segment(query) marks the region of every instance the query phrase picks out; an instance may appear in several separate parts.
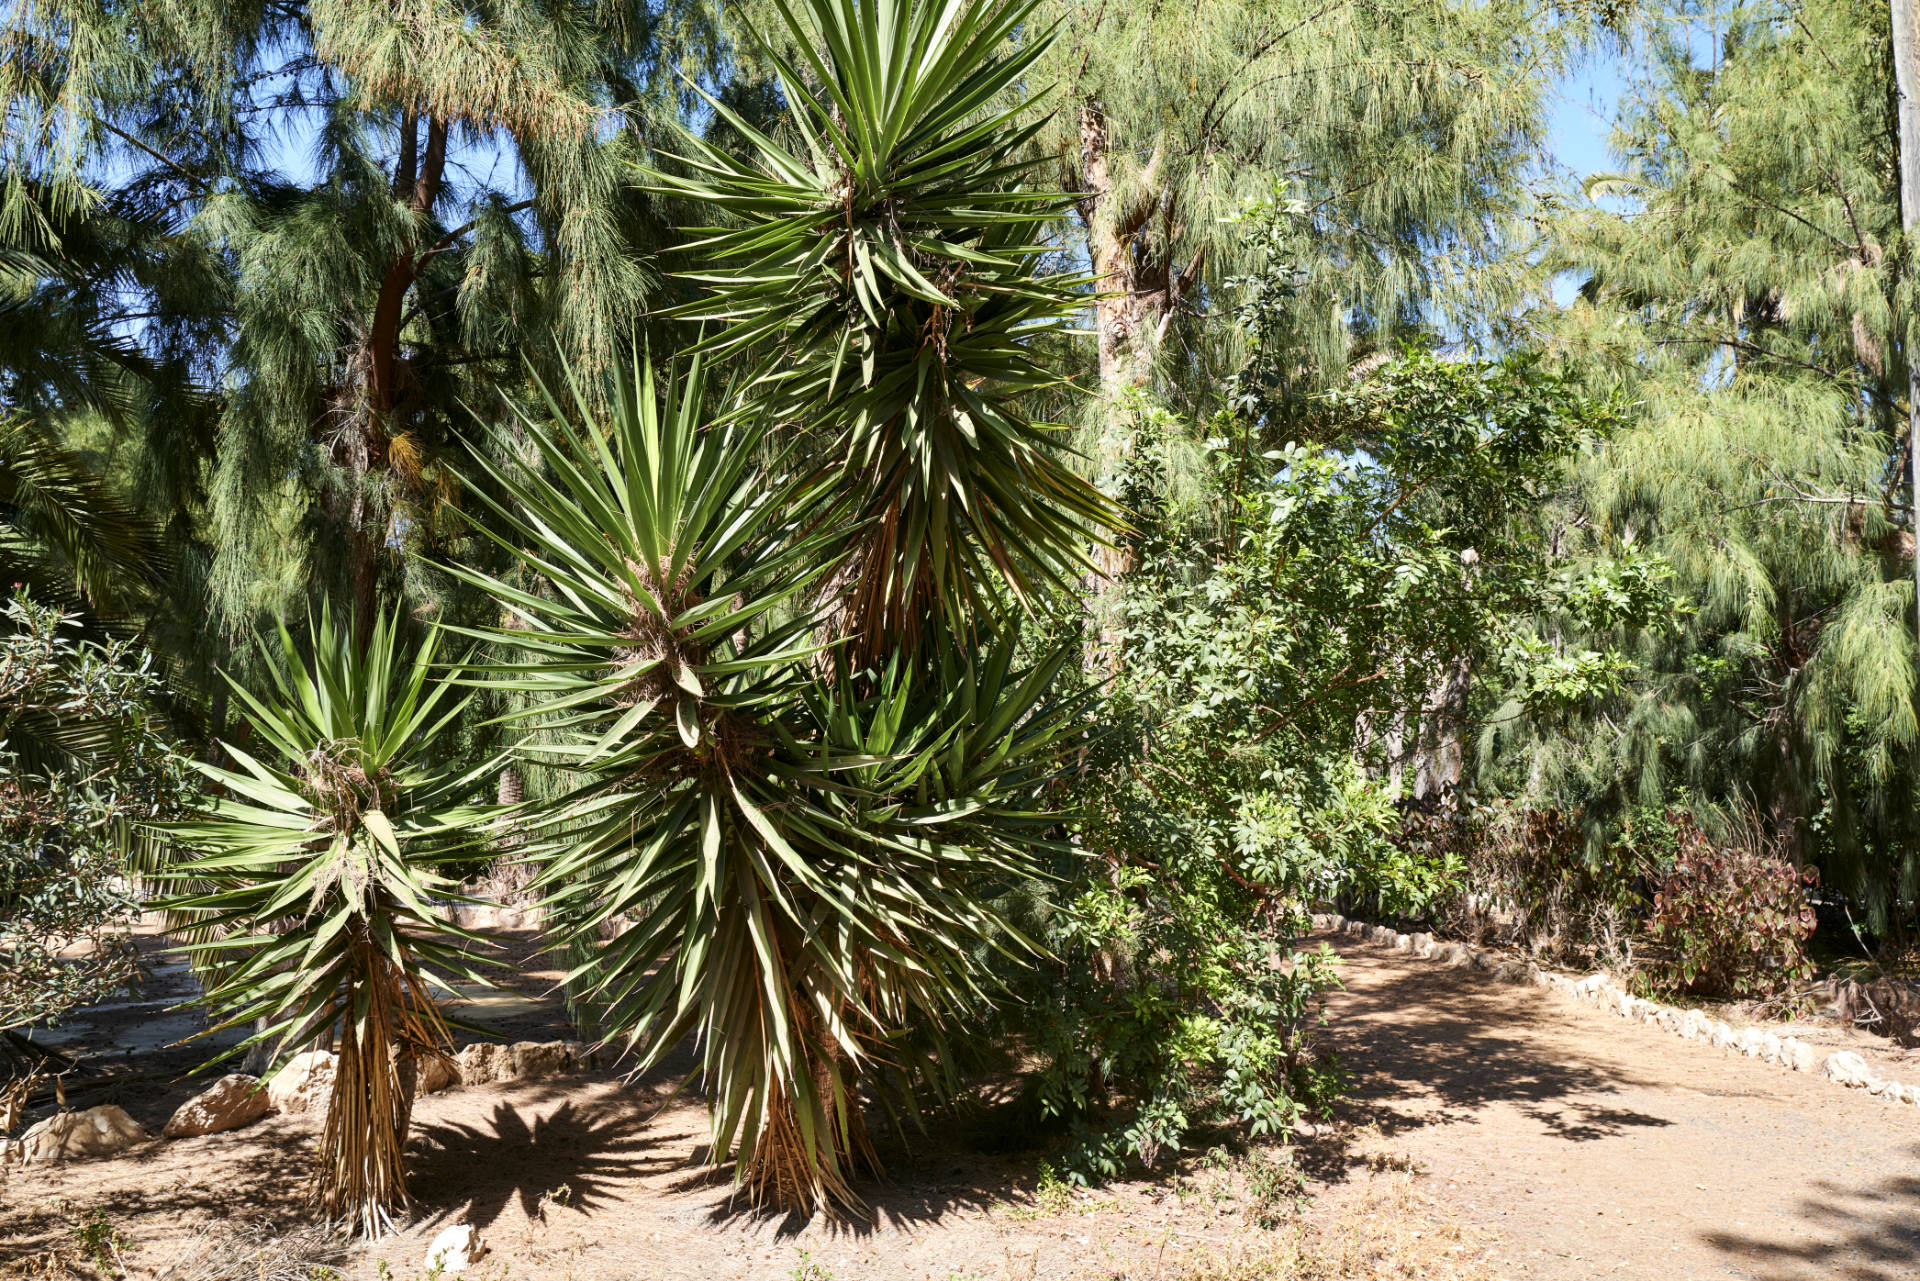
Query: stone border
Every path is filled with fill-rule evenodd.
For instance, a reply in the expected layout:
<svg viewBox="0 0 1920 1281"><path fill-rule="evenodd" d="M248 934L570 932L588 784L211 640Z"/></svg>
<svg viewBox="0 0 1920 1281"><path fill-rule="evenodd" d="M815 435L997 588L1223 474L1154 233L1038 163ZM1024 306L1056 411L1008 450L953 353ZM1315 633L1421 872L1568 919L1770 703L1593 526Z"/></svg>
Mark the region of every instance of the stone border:
<svg viewBox="0 0 1920 1281"><path fill-rule="evenodd" d="M1470 967L1500 980L1548 989L1675 1035L1797 1072L1821 1072L1828 1080L1894 1102L1920 1106L1920 1087L1877 1078L1860 1054L1840 1049L1821 1058L1814 1044L1753 1026L1740 1030L1701 1011L1666 1005L1633 996L1602 971L1578 978L1461 943L1438 940L1428 933L1405 934L1387 927L1333 914L1313 914L1313 928L1331 930L1451 968Z"/></svg>

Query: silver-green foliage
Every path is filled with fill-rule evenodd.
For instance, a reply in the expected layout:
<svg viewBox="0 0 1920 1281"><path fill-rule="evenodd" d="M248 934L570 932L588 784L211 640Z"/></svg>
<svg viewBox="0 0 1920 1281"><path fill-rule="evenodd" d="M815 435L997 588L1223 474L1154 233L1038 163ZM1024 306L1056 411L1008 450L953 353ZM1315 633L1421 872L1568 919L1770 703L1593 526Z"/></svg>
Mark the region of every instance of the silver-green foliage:
<svg viewBox="0 0 1920 1281"><path fill-rule="evenodd" d="M104 999L139 975L130 932L140 907L135 872L153 850L139 836L142 825L176 815L192 801L191 774L152 701L159 684L149 662L129 641L85 642L76 616L37 604L22 594L0 606L0 1032L36 1022L57 1021L78 1007Z"/></svg>

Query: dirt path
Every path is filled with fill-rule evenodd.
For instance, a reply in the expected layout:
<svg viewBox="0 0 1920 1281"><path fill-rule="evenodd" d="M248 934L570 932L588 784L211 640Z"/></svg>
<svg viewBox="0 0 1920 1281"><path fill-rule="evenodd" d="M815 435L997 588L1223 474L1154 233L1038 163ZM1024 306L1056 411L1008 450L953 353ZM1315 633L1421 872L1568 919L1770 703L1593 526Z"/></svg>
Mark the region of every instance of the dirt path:
<svg viewBox="0 0 1920 1281"><path fill-rule="evenodd" d="M1312 1200L1293 1211L1269 1153L1199 1155L1158 1177L1082 1194L1038 1187L1039 1151L1007 1153L974 1122L941 1121L909 1147L885 1143L891 1182L872 1188L874 1222L854 1229L759 1216L730 1204L726 1184L701 1167L705 1125L699 1100L607 1073L459 1090L420 1100L411 1151L421 1217L408 1233L324 1262L352 1281L417 1279L426 1242L450 1221L478 1224L496 1250L472 1281L1374 1281L1573 1281L1586 1278L1895 1281L1920 1277L1920 1113L1621 1020L1539 989L1505 985L1340 937L1347 988L1333 999L1328 1034L1353 1076L1354 1095L1338 1122L1294 1149ZM0 1277L113 1275L49 1267L51 1255L71 1261L73 1228L97 1212L125 1233L128 1277L235 1281L268 1273L194 1270L219 1241L266 1223L277 1233L305 1220L300 1198L317 1117L273 1117L237 1133L147 1145L114 1160L0 1172ZM182 1083L129 1084L125 1101L155 1125ZM541 1011L512 1011L516 1035L539 1025ZM1917 1061L1885 1068L1898 1079L1920 1080ZM303 1264L270 1275L320 1276Z"/></svg>
<svg viewBox="0 0 1920 1281"><path fill-rule="evenodd" d="M1355 1121L1377 1125L1386 1144L1428 1169L1427 1192L1461 1218L1501 1234L1494 1253L1505 1275L1545 1278L1752 1278L1758 1281L1909 1281L1920 1276L1920 1109L1882 1101L1617 1018L1539 989L1510 986L1344 938L1328 938L1347 958L1345 991L1332 1000L1330 1036L1355 1076ZM1919 1062L1900 1079L1920 1079Z"/></svg>

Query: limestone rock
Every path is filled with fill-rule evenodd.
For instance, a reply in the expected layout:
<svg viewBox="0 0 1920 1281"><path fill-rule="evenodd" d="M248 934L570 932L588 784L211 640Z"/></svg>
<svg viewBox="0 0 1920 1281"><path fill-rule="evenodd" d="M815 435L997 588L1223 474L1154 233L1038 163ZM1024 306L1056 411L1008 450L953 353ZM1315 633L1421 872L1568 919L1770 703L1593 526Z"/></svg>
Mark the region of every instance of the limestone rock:
<svg viewBox="0 0 1920 1281"><path fill-rule="evenodd" d="M1779 1063L1783 1061L1783 1043L1776 1033L1769 1031L1763 1034L1760 1057L1770 1063Z"/></svg>
<svg viewBox="0 0 1920 1281"><path fill-rule="evenodd" d="M1491 973L1496 970L1502 962L1498 955L1490 952L1476 950L1471 953L1472 964L1478 970Z"/></svg>
<svg viewBox="0 0 1920 1281"><path fill-rule="evenodd" d="M1716 1048L1727 1050L1737 1048L1737 1037L1728 1024L1717 1020L1713 1023L1710 1035L1711 1044Z"/></svg>
<svg viewBox="0 0 1920 1281"><path fill-rule="evenodd" d="M287 1115L314 1112L324 1114L330 1102L337 1066L337 1056L330 1051L314 1050L297 1054L278 1072L269 1079L267 1086L268 1099L274 1109Z"/></svg>
<svg viewBox="0 0 1920 1281"><path fill-rule="evenodd" d="M589 1063L592 1059L577 1042L554 1041L544 1043L520 1042L509 1045L475 1044L463 1048L456 1057L460 1079L467 1085L474 1085L546 1077L574 1070Z"/></svg>
<svg viewBox="0 0 1920 1281"><path fill-rule="evenodd" d="M29 1128L17 1142L24 1162L57 1161L109 1156L148 1139L144 1129L119 1106L110 1104L54 1115Z"/></svg>
<svg viewBox="0 0 1920 1281"><path fill-rule="evenodd" d="M425 1056L416 1060L416 1094L434 1093L462 1083L462 1077L454 1059L449 1056Z"/></svg>
<svg viewBox="0 0 1920 1281"><path fill-rule="evenodd" d="M258 1078L243 1074L229 1074L201 1093L181 1105L163 1127L162 1139L175 1139L222 1133L248 1125L273 1111L273 1104Z"/></svg>
<svg viewBox="0 0 1920 1281"><path fill-rule="evenodd" d="M426 1252L425 1267L428 1274L446 1277L458 1275L487 1253L486 1245L471 1225L462 1223L449 1226L436 1235Z"/></svg>
<svg viewBox="0 0 1920 1281"><path fill-rule="evenodd" d="M1838 1051L1825 1058L1824 1071L1827 1078L1852 1088L1863 1088L1874 1079L1865 1062L1856 1052Z"/></svg>
<svg viewBox="0 0 1920 1281"><path fill-rule="evenodd" d="M1812 1045L1793 1037L1788 1037L1783 1040L1783 1062L1794 1071L1803 1072L1813 1072L1818 1065L1818 1058Z"/></svg>
<svg viewBox="0 0 1920 1281"><path fill-rule="evenodd" d="M1428 958L1433 956L1435 951L1435 941L1431 933L1423 932L1417 932L1410 936L1412 953L1417 957Z"/></svg>
<svg viewBox="0 0 1920 1281"><path fill-rule="evenodd" d="M1497 965L1493 972L1496 979L1503 982L1514 983L1524 982L1527 977L1526 967L1521 963L1513 961L1506 961Z"/></svg>

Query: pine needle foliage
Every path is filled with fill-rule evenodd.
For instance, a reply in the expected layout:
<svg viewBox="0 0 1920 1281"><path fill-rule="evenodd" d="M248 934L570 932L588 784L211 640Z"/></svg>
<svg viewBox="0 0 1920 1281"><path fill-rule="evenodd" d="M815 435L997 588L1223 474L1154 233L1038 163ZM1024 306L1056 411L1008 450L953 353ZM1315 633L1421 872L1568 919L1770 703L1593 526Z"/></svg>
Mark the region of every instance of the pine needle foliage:
<svg viewBox="0 0 1920 1281"><path fill-rule="evenodd" d="M709 24L696 8L566 0L242 3L30 0L13 8L0 47L0 101L8 121L0 195L0 243L29 251L84 224L121 234L124 252L23 268L77 325L105 322L91 337L175 375L185 370L210 408L190 437L175 416L149 415L136 424L153 459L172 459L180 505L211 561L207 577L222 630L234 638L319 596L350 593L358 626L369 625L382 591L435 598L435 580L399 552L450 555L461 408L520 378L523 348L603 366L662 284L650 261L666 224L623 178L645 151L655 114L677 109L681 90L666 69L678 56L711 62Z"/></svg>
<svg viewBox="0 0 1920 1281"><path fill-rule="evenodd" d="M915 1086L952 1084L942 1045L987 996L983 954L1023 948L993 905L996 888L1030 875L1056 816L1036 807L1079 708L1048 693L1067 649L1030 665L1017 662L1017 636L1005 631L970 653L944 648L929 671L897 659L862 675L823 645L812 593L836 565L840 531L815 529L821 486L790 481L756 463L759 429L705 419L705 375L697 360L679 386L658 389L644 366L612 388L605 422L584 417L585 395L549 401L550 419L519 422L539 461L490 476L502 496L487 526L540 588L470 574L511 609L516 623L489 636L527 659L494 667L490 682L523 695L543 731L525 750L565 769L579 784L548 811L556 836L531 854L543 867L536 887L582 959L568 985L644 1070L657 1064L690 1032L698 1042L718 1161L737 1155L737 1178L750 1198L793 1209L858 1206L850 1179L875 1163L861 1114L863 1085L910 1107Z"/></svg>
<svg viewBox="0 0 1920 1281"><path fill-rule="evenodd" d="M1069 326L1082 304L1082 277L1046 271L1050 225L1067 212L1065 196L1026 185L1036 162L1026 154L1042 126L1017 98L1051 39L1036 23L1034 3L809 1L775 6L794 61L755 35L760 54L776 71L797 146L787 147L713 97L707 101L745 143L739 155L684 132L676 156L684 175L650 174L659 191L700 203L731 219L685 247L704 266L688 274L712 292L675 314L723 326L702 347L756 353L755 407L798 429L852 508L852 587L842 622L868 660L924 635L934 647L1006 595L1030 609L1071 588L1093 530L1117 513L1072 467L1051 428L1028 417L1027 400L1061 380L1036 360L1037 344Z"/></svg>
<svg viewBox="0 0 1920 1281"><path fill-rule="evenodd" d="M1589 177L1584 200L1553 222L1550 265L1580 274L1581 297L1543 331L1571 369L1635 407L1634 421L1587 461L1582 494L1599 547L1639 546L1670 563L1695 611L1679 632L1645 639L1645 678L1584 734L1561 730L1516 746L1513 768L1604 821L1634 805L1665 806L1681 787L1722 806L1758 805L1774 841L1794 859L1820 863L1826 884L1853 896L1886 929L1920 890L1914 806L1920 727L1915 711L1911 511L1903 442L1911 276L1900 233L1886 8L1824 0L1765 0L1710 6L1699 27L1717 34L1704 56L1683 30L1654 37L1613 135L1618 171Z"/></svg>
<svg viewBox="0 0 1920 1281"><path fill-rule="evenodd" d="M281 1059L317 1038L337 1047L337 1069L314 1172L313 1199L324 1216L369 1237L385 1233L410 1207L403 1161L418 1066L451 1050L449 1026L437 1002L458 978L479 982L474 936L450 924L440 903L455 887L446 865L468 858L489 814L466 801L475 779L440 768L432 760L436 741L468 704L436 667L437 645L431 637L408 658L391 615L375 620L366 648L322 613L306 655L282 627L277 654L263 662L272 686L257 693L236 685L259 757L230 742L224 749L238 767L198 766L220 790L206 815L165 828L189 855L161 873L178 891L163 904L206 988L199 1000L216 1031L254 1025L243 1046L273 1042Z"/></svg>

